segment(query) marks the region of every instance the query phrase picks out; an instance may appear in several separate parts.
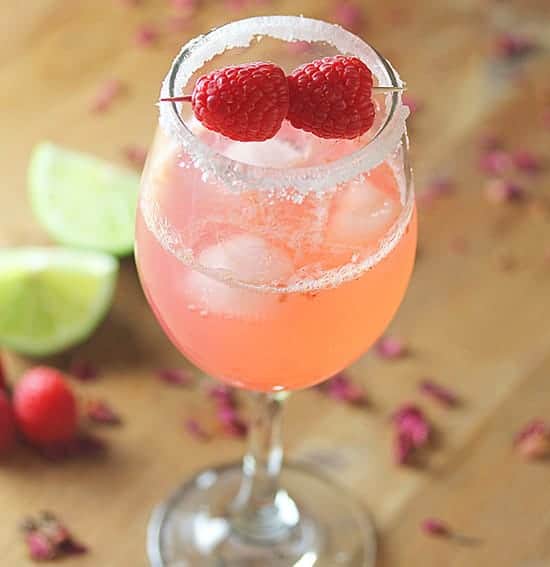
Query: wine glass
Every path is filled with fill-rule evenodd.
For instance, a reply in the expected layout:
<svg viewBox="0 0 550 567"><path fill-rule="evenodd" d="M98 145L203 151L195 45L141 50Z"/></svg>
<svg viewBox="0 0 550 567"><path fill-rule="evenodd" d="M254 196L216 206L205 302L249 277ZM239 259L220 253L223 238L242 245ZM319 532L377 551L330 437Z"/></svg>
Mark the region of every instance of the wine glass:
<svg viewBox="0 0 550 567"><path fill-rule="evenodd" d="M286 121L276 136L264 142L236 142L204 128L186 103L161 101L159 125L143 175L137 223L137 263L145 294L164 331L182 353L204 371L219 381L250 391L253 404L248 449L242 463L216 467L197 473L153 513L148 532L148 552L153 566L273 566L322 567L374 565L376 546L373 525L365 508L350 494L310 467L283 464L281 437L281 405L290 391L314 385L338 373L365 352L384 331L401 302L413 268L416 244L416 212L407 152L406 119L409 111L401 102L401 81L392 66L368 44L338 26L303 17L271 16L232 22L190 41L175 59L162 87L162 97L176 97L190 92L197 78L211 69L260 60L277 62L287 72L307 61L340 53L360 57L372 70L376 84L390 87L373 95L377 114L372 129L355 140L326 140L294 128Z"/></svg>

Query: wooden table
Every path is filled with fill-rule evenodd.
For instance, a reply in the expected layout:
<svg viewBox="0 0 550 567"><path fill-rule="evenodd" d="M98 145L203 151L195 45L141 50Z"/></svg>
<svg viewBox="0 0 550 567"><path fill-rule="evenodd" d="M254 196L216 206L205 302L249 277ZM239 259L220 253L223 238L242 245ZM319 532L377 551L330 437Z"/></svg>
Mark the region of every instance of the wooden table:
<svg viewBox="0 0 550 567"><path fill-rule="evenodd" d="M420 209L420 254L409 293L390 331L408 342L412 355L401 361L382 361L369 354L353 366L349 373L366 387L374 404L364 411L340 405L312 391L296 393L289 403L286 424L287 451L291 458L336 457L325 468L372 508L380 531L380 566L544 567L550 564L550 465L523 461L512 448L513 435L528 419L550 413L550 269L549 174L522 180L534 198L523 204L490 205L483 195L484 180L477 168L480 135L487 132L501 137L510 149L527 148L550 158L550 129L541 127L543 111L550 103L549 42L550 6L546 0L499 2L467 0L365 2L365 36L394 62L423 106L410 121L418 191L435 175L448 174L456 181L457 194ZM182 365L180 357L161 332L143 298L131 259L123 264L115 305L99 332L75 354L98 362L102 377L91 385L76 385L82 397L104 396L123 414L124 426L100 433L109 441L109 452L104 458L51 464L22 448L0 468L0 565L7 567L30 566L16 526L22 516L47 508L57 512L90 547L90 554L63 562L63 566L141 567L147 564L144 548L146 522L151 508L180 482L201 467L238 458L244 450L240 441L219 439L202 445L183 433L183 418L209 406L199 390L175 390L153 379L153 368ZM234 17L218 1L207 0L187 30L148 49L136 46L133 38L140 23L164 21L168 2L144 0L140 8L127 8L115 0L34 0L30 2L4 0L0 28L0 84L2 179L0 218L0 246L49 242L33 218L27 203L25 177L29 153L36 142L46 139L122 162L122 148L131 144L148 145L155 125L157 88L179 44L198 32ZM401 402L418 401L437 427L439 443L416 468L392 465L389 415ZM547 45L519 65L496 65L488 56L497 29L518 29ZM465 403L451 412L418 395L418 381L428 375L456 389ZM428 537L418 527L425 516L442 517L460 532L483 539L476 547ZM103 115L92 115L88 108L99 84L110 77L122 80L128 91ZM328 17L328 3L320 0L280 0L262 11ZM14 379L26 363L10 355L9 368ZM52 361L64 366L71 354Z"/></svg>

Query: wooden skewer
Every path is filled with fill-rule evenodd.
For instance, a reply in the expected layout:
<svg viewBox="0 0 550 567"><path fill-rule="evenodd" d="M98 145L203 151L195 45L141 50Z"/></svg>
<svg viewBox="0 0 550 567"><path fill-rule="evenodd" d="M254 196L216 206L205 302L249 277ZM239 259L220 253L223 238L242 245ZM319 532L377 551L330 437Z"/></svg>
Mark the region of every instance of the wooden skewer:
<svg viewBox="0 0 550 567"><path fill-rule="evenodd" d="M406 91L406 86L401 87L387 86L375 86L371 89L378 93L387 93L402 92ZM189 95L183 95L185 96L173 97L169 97L161 98L159 102L191 102L193 96Z"/></svg>
<svg viewBox="0 0 550 567"><path fill-rule="evenodd" d="M403 92L407 90L406 86L401 87L385 86L375 86L371 88L373 89L372 90L378 93L388 93L399 92Z"/></svg>

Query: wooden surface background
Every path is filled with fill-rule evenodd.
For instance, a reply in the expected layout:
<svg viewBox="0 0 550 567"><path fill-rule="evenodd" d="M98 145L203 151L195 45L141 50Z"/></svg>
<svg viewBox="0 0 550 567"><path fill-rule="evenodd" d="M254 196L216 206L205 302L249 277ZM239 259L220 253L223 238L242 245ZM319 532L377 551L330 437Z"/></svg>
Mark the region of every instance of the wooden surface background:
<svg viewBox="0 0 550 567"><path fill-rule="evenodd" d="M548 172L523 182L532 196L524 205L490 205L483 196L483 178L476 167L481 133L500 135L510 149L523 147L550 158L550 130L541 126L550 103L550 5L547 0L363 1L366 20L363 35L393 61L423 106L410 121L418 192L433 175L448 174L456 180L457 194L420 209L420 254L409 293L390 331L408 342L413 354L403 361L382 361L369 354L353 366L349 373L366 387L374 405L366 411L344 407L313 391L296 393L289 402L285 429L289 458L334 457L325 468L372 508L380 531L380 567L541 567L550 565L550 463L525 463L512 449L513 435L528 419L550 413L550 233ZM92 550L89 555L63 561L63 566L145 567L145 528L150 509L180 482L202 467L239 458L244 450L241 441L220 439L202 445L183 432L183 418L209 407L200 391L175 390L153 379L153 368L182 365L181 358L159 329L143 298L131 259L123 264L115 306L98 333L75 353L98 363L103 373L95 384L76 385L82 397L103 396L123 414L124 426L100 433L109 441L109 452L104 458L51 464L22 448L0 468L0 565L8 567L30 566L16 523L25 515L47 508L59 513ZM148 49L134 45L135 30L141 23L164 22L168 1L145 0L134 9L117 0L3 0L0 21L0 154L2 162L0 245L44 244L49 240L32 217L26 197L26 172L30 148L44 138L123 163L122 148L130 144L148 145L157 117L154 105L160 82L178 46L195 34L235 17L219 0L206 0L187 30L161 38L158 45ZM398 468L392 464L389 416L398 404L418 400L437 427L439 443L416 468ZM503 29L525 32L543 47L517 65L495 61L490 54L496 32ZM416 383L427 375L455 388L465 403L451 412L419 397ZM418 525L425 516L441 516L460 532L482 539L481 545L467 546L422 535ZM245 13L296 13L330 18L330 4L321 0L282 0ZM127 91L105 114L93 115L88 110L99 84L112 77L122 80ZM8 366L14 380L26 362L9 355ZM53 362L65 365L70 354Z"/></svg>

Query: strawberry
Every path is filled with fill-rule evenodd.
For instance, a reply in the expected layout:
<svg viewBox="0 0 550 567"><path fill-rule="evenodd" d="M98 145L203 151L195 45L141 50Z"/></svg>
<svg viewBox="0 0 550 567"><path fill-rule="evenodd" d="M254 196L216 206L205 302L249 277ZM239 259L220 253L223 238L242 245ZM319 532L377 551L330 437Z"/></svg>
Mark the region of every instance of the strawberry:
<svg viewBox="0 0 550 567"><path fill-rule="evenodd" d="M13 411L9 400L6 394L2 390L0 393L0 456L10 451L15 443L16 433L15 421Z"/></svg>
<svg viewBox="0 0 550 567"><path fill-rule="evenodd" d="M312 61L294 70L288 78L290 101L289 111L287 117L294 127L310 132L321 138L352 139L361 135L371 128L374 120L375 110L372 98L373 76L366 65L357 57L335 56Z"/></svg>
<svg viewBox="0 0 550 567"><path fill-rule="evenodd" d="M38 445L45 445L68 441L75 437L77 426L77 407L74 395L65 381L61 372L55 369L47 367L35 367L27 372L16 385L13 399L16 421L21 431L29 441Z"/></svg>

